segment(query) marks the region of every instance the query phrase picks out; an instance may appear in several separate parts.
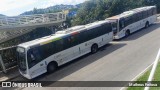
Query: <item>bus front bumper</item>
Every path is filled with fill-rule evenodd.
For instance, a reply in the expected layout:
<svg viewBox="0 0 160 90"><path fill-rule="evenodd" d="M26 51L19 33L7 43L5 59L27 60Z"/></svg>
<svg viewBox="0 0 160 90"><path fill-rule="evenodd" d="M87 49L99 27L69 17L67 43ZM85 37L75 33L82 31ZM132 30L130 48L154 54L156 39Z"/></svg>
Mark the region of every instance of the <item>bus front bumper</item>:
<svg viewBox="0 0 160 90"><path fill-rule="evenodd" d="M20 74L24 77L28 79L32 79L30 76L30 75L22 73L19 69Z"/></svg>

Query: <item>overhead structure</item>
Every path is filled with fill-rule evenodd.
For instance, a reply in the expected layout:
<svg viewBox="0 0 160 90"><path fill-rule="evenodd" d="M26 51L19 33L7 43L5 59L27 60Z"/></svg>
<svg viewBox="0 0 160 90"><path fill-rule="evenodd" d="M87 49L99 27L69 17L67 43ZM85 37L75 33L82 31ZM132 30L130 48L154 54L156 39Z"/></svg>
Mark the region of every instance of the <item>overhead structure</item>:
<svg viewBox="0 0 160 90"><path fill-rule="evenodd" d="M57 26L61 25L65 20L66 22L66 14L63 12L59 12L57 13L53 13L41 14L27 15L23 15L11 17L3 16L0 17L0 43L4 42L16 37L20 36L29 32L39 27L44 27Z"/></svg>
<svg viewBox="0 0 160 90"><path fill-rule="evenodd" d="M1 16L0 19L0 31L12 30L16 30L17 28L22 29L30 27L34 27L43 26L57 24L65 21L66 19L66 15L62 12L57 12L59 13L54 13L42 14L26 15L22 15L13 17Z"/></svg>

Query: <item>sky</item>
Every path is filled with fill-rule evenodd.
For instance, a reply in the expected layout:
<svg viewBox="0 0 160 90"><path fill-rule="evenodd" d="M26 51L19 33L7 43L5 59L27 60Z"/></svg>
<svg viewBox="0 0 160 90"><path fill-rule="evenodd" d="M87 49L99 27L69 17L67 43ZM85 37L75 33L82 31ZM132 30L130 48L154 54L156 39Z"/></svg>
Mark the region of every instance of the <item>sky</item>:
<svg viewBox="0 0 160 90"><path fill-rule="evenodd" d="M62 4L69 4L73 5L81 3L85 1L86 0L0 0L0 14L1 14L9 16L16 16L26 11L34 10L32 9L34 8L44 8L55 5Z"/></svg>

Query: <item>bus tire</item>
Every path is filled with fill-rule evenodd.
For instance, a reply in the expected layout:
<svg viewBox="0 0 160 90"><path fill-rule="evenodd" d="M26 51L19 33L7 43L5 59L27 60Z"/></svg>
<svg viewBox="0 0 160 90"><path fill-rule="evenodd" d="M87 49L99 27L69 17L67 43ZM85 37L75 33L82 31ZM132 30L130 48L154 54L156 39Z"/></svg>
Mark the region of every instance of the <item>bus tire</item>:
<svg viewBox="0 0 160 90"><path fill-rule="evenodd" d="M125 33L125 37L128 37L130 34L130 30L127 30Z"/></svg>
<svg viewBox="0 0 160 90"><path fill-rule="evenodd" d="M98 45L97 44L93 44L91 48L91 53L93 54L97 52L98 50Z"/></svg>
<svg viewBox="0 0 160 90"><path fill-rule="evenodd" d="M149 26L149 22L147 21L145 25L145 28L148 28Z"/></svg>
<svg viewBox="0 0 160 90"><path fill-rule="evenodd" d="M57 66L56 62L50 62L47 67L47 72L50 73L54 72L57 68Z"/></svg>

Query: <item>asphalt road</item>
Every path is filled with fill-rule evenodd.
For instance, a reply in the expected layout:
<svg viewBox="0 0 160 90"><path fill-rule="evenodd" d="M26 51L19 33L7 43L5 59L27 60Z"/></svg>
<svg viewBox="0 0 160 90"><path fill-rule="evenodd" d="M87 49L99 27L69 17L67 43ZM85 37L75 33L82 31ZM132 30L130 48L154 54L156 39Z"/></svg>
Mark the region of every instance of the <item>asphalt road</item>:
<svg viewBox="0 0 160 90"><path fill-rule="evenodd" d="M147 29L143 29L137 32L126 38L124 38L118 41L114 41L102 48L95 54L89 54L82 57L74 61L63 66L58 70L54 73L50 74L45 74L35 79L35 81L129 81L133 79L134 78L146 68L153 63L157 54L158 50L160 47L160 23L156 23L158 24L153 25ZM118 90L122 87L113 88L103 87L81 87L77 88L73 87L62 87L64 88L54 87L56 88L35 88L40 90L89 90ZM27 80L20 76L19 78L14 79L20 81L25 80ZM24 88L24 90L36 90L33 88ZM47 86L50 86L54 84L51 84Z"/></svg>

